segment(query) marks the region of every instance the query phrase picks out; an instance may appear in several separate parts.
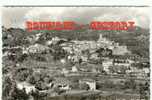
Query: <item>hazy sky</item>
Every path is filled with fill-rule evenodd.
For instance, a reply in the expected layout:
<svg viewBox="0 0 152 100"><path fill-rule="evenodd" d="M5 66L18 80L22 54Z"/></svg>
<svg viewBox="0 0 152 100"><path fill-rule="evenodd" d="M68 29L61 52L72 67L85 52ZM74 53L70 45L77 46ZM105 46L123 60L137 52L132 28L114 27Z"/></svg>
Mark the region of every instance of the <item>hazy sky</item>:
<svg viewBox="0 0 152 100"><path fill-rule="evenodd" d="M19 27L23 28L25 27L25 23L27 20L38 21L62 21L66 20L71 21L75 21L79 23L82 23L87 24L94 20L103 21L135 21L136 25L140 26L144 28L148 28L150 23L149 15L149 11L148 7L6 7L2 8L2 23L5 27L9 28L10 27Z"/></svg>

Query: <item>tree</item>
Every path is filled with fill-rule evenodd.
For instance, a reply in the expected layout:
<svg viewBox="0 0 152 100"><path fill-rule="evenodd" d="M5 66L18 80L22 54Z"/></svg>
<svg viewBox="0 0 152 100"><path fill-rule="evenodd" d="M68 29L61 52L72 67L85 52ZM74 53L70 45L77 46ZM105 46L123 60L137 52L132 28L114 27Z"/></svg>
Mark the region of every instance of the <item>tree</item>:
<svg viewBox="0 0 152 100"><path fill-rule="evenodd" d="M54 51L52 54L53 54L53 59L56 61L60 59L65 57L66 56L66 52L58 45L54 45L53 47Z"/></svg>
<svg viewBox="0 0 152 100"><path fill-rule="evenodd" d="M147 81L145 84L145 89L146 91L150 91L150 85Z"/></svg>
<svg viewBox="0 0 152 100"><path fill-rule="evenodd" d="M115 87L112 81L106 80L104 84L104 87L109 88L114 88Z"/></svg>
<svg viewBox="0 0 152 100"><path fill-rule="evenodd" d="M147 97L148 99L147 94L145 88L146 87L142 84L140 84L139 92L140 94L140 99L148 100Z"/></svg>
<svg viewBox="0 0 152 100"><path fill-rule="evenodd" d="M80 89L85 90L89 91L88 90L90 89L89 85L85 83L81 83L80 85Z"/></svg>
<svg viewBox="0 0 152 100"><path fill-rule="evenodd" d="M43 90L47 89L47 88L46 84L42 81L38 81L37 83L36 81L35 88L37 88L39 90Z"/></svg>
<svg viewBox="0 0 152 100"><path fill-rule="evenodd" d="M9 100L28 100L29 96L26 92L24 87L22 90L20 90L18 89L16 85L16 84L15 82L12 86L12 90L11 88L9 95Z"/></svg>
<svg viewBox="0 0 152 100"><path fill-rule="evenodd" d="M34 91L31 91L31 95L33 96L34 100L39 100L39 95L40 95L38 90Z"/></svg>
<svg viewBox="0 0 152 100"><path fill-rule="evenodd" d="M54 93L55 91L59 96L60 92L60 88L58 87L54 87L53 91L54 89Z"/></svg>
<svg viewBox="0 0 152 100"><path fill-rule="evenodd" d="M19 69L16 71L16 76L15 76L17 80L21 81L25 81L28 77L28 76L32 74L33 71L29 69L21 69L23 68Z"/></svg>
<svg viewBox="0 0 152 100"><path fill-rule="evenodd" d="M11 79L7 76L5 77L4 78L2 86L2 96L3 100L7 100L7 99L9 96L10 91L12 87L12 83Z"/></svg>
<svg viewBox="0 0 152 100"><path fill-rule="evenodd" d="M17 98L20 100L28 100L29 96L26 92L24 87L22 90L18 90L17 93L18 91Z"/></svg>
<svg viewBox="0 0 152 100"><path fill-rule="evenodd" d="M35 58L35 60L40 61L41 61L45 62L46 60L46 58L45 57L41 55L37 55Z"/></svg>
<svg viewBox="0 0 152 100"><path fill-rule="evenodd" d="M36 81L33 75L32 75L27 78L27 82L31 84L35 84L36 82Z"/></svg>
<svg viewBox="0 0 152 100"><path fill-rule="evenodd" d="M131 80L125 82L125 88L134 89L136 89L136 84L134 80L133 79L129 79Z"/></svg>

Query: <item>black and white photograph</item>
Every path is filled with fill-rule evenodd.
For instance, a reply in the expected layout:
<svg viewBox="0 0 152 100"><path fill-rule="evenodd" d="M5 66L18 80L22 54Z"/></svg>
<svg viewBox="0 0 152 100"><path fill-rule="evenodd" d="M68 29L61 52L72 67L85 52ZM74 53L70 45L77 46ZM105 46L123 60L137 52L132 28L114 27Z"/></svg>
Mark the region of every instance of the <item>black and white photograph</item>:
<svg viewBox="0 0 152 100"><path fill-rule="evenodd" d="M2 94L2 100L150 100L150 53L149 49L150 45L150 17L148 11L149 7L117 7L112 6L86 7L76 6L72 7L52 6L48 7L42 6L22 6L11 7L5 6L2 9L2 16L1 20L2 24Z"/></svg>

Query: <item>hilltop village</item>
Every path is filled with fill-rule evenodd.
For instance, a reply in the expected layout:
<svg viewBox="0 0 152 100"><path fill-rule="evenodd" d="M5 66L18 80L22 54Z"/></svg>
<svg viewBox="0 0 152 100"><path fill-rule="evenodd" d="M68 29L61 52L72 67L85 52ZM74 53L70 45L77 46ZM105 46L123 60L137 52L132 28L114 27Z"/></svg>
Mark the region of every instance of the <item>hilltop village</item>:
<svg viewBox="0 0 152 100"><path fill-rule="evenodd" d="M64 38L60 38L56 36L53 37L46 33L40 32L33 35L29 35L20 40L25 42L25 44L20 46L17 45L13 46L7 45L3 45L3 77L5 77L5 81L10 81L10 86L16 88L11 88L6 97L7 99L11 96L14 97L13 92L18 90L24 92L27 96L28 100L29 98L33 100L42 100L45 98L49 98L53 99L62 96L69 96L73 99L75 95L75 100L79 100L81 96L84 97L89 95L94 96L94 99L86 99L89 100L96 100L97 98L104 99L111 98L109 99L117 98L121 100L123 99L127 100L143 98L143 100L147 100L144 98L149 98L149 84L150 70L149 59L140 56L132 53L127 47L126 45L121 45L102 36L102 32L99 36L97 41L82 40L69 40ZM10 33L5 36L6 39L11 40L13 36ZM4 32L8 32L7 28ZM79 99L76 95L80 96Z"/></svg>

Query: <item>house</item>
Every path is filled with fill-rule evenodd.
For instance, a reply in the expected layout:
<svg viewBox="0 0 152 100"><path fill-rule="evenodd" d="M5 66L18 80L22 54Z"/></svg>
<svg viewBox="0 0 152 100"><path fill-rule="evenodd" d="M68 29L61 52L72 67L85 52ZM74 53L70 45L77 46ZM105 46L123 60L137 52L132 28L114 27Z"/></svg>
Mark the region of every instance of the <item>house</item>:
<svg viewBox="0 0 152 100"><path fill-rule="evenodd" d="M60 44L61 43L62 45L62 42L68 41L65 39L61 39L57 37L53 37L52 40L45 41L47 42L45 44L49 46L52 45L59 43ZM63 43L63 45L64 45L64 44Z"/></svg>
<svg viewBox="0 0 152 100"><path fill-rule="evenodd" d="M79 58L82 59L83 62L87 62L88 60L88 56L84 55Z"/></svg>
<svg viewBox="0 0 152 100"><path fill-rule="evenodd" d="M99 37L98 41L101 42L106 42L108 40L101 35L103 34L100 34Z"/></svg>
<svg viewBox="0 0 152 100"><path fill-rule="evenodd" d="M66 78L56 78L54 82L53 81L54 87L59 87L59 89L64 90L70 90L71 88L70 87L72 83Z"/></svg>
<svg viewBox="0 0 152 100"><path fill-rule="evenodd" d="M114 65L117 66L124 66L129 67L130 65L130 63L124 62L115 62Z"/></svg>
<svg viewBox="0 0 152 100"><path fill-rule="evenodd" d="M143 68L143 71L147 74L151 73L150 72L150 68Z"/></svg>
<svg viewBox="0 0 152 100"><path fill-rule="evenodd" d="M127 71L128 68L124 66L120 66L114 65L111 67L110 66L110 70L112 73L121 74L129 73L128 69Z"/></svg>
<svg viewBox="0 0 152 100"><path fill-rule="evenodd" d="M99 58L98 53L93 53L90 55L90 59L98 60Z"/></svg>
<svg viewBox="0 0 152 100"><path fill-rule="evenodd" d="M113 60L114 58L113 63L114 65L119 66L124 66L129 67L132 63L133 65L134 61L130 59L130 57L126 55L113 55Z"/></svg>
<svg viewBox="0 0 152 100"><path fill-rule="evenodd" d="M26 82L21 82L17 83L17 88L21 90L24 88L25 88L26 93L30 93L32 91L36 91L36 90L35 86L30 84Z"/></svg>
<svg viewBox="0 0 152 100"><path fill-rule="evenodd" d="M107 72L109 72L109 67L112 66L113 66L113 59L109 59L105 60L102 62L103 70Z"/></svg>
<svg viewBox="0 0 152 100"><path fill-rule="evenodd" d="M148 68L139 69L135 67L131 67L130 70L127 70L127 74L129 74L133 76L136 76L138 78L143 78L147 77L147 74L150 73L150 69Z"/></svg>
<svg viewBox="0 0 152 100"><path fill-rule="evenodd" d="M35 35L32 35L28 36L25 40L29 41L31 43L35 43L36 42Z"/></svg>
<svg viewBox="0 0 152 100"><path fill-rule="evenodd" d="M53 41L50 40L46 41L45 45L46 44L48 46L49 46L53 43L51 42Z"/></svg>
<svg viewBox="0 0 152 100"><path fill-rule="evenodd" d="M85 83L88 84L89 88L89 90L96 90L96 84L95 80L91 79L81 79L83 80L79 80L79 84Z"/></svg>
<svg viewBox="0 0 152 100"><path fill-rule="evenodd" d="M41 33L36 34L35 37L36 42L37 41L43 33L39 32Z"/></svg>
<svg viewBox="0 0 152 100"><path fill-rule="evenodd" d="M71 71L74 72L78 72L78 70L76 66L73 66Z"/></svg>
<svg viewBox="0 0 152 100"><path fill-rule="evenodd" d="M62 71L63 74L68 74L69 72L70 71L65 68L63 68Z"/></svg>
<svg viewBox="0 0 152 100"><path fill-rule="evenodd" d="M35 44L33 45L32 45L25 49L29 52L27 53L41 53L45 51L49 50L49 47L39 44ZM24 50L24 52L25 52L25 51Z"/></svg>
<svg viewBox="0 0 152 100"><path fill-rule="evenodd" d="M61 39L58 37L53 37L52 39L52 43L55 44Z"/></svg>
<svg viewBox="0 0 152 100"><path fill-rule="evenodd" d="M64 64L66 63L66 59L60 59L60 61L63 65Z"/></svg>
<svg viewBox="0 0 152 100"><path fill-rule="evenodd" d="M66 47L62 47L65 51L71 54L73 54L74 51L73 50L71 47L65 46Z"/></svg>
<svg viewBox="0 0 152 100"><path fill-rule="evenodd" d="M117 46L113 48L113 55L123 55L131 53L130 52L127 48L127 46Z"/></svg>

